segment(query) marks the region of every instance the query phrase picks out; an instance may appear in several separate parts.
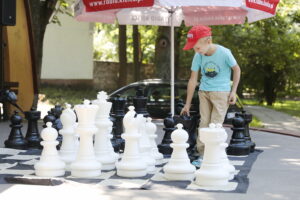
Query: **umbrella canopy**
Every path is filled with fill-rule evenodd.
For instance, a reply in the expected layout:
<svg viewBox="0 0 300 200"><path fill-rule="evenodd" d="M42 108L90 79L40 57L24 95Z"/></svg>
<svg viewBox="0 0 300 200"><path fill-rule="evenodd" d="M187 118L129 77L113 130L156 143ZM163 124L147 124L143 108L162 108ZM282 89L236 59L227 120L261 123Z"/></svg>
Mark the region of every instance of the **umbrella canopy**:
<svg viewBox="0 0 300 200"><path fill-rule="evenodd" d="M275 15L277 5L280 0L77 0L74 7L75 17L78 21L98 22L114 24L116 21L120 24L127 25L148 25L171 26L171 75L170 79L171 91L171 113L174 115L174 62L174 26L180 26L184 20L185 26L190 26L202 24L203 25L243 24L247 19L249 23L264 19L269 18Z"/></svg>

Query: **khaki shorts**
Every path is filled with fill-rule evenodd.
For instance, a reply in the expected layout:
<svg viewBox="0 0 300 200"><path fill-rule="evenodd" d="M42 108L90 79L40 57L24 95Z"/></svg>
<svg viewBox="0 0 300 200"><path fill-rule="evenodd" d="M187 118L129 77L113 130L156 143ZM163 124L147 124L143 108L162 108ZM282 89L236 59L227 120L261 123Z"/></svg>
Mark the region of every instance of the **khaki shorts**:
<svg viewBox="0 0 300 200"><path fill-rule="evenodd" d="M199 98L200 104L199 106L201 118L200 119L199 130L202 128L209 127L207 126L211 123L218 123L223 124L224 119L229 105L228 101L230 92L217 92L203 91L199 91ZM201 133L198 131L197 144L197 149L201 156L204 152L204 144L200 141L199 137Z"/></svg>

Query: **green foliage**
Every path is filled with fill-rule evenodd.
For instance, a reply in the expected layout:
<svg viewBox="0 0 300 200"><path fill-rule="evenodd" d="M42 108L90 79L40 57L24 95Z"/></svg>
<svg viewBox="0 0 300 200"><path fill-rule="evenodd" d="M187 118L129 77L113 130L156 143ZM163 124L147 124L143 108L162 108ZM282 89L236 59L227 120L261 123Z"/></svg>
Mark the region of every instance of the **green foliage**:
<svg viewBox="0 0 300 200"><path fill-rule="evenodd" d="M262 128L265 126L263 124L257 117L253 116L251 123L248 125L251 127Z"/></svg>
<svg viewBox="0 0 300 200"><path fill-rule="evenodd" d="M41 86L40 90L40 94L44 94L45 96L46 97L42 100L45 101L50 101L48 102L54 105L58 104L63 105L66 103L72 104L73 105L82 103L83 99L87 99L91 100L96 99L97 91L94 89L90 87L84 86L80 86L76 85L78 86Z"/></svg>
<svg viewBox="0 0 300 200"><path fill-rule="evenodd" d="M102 61L108 61L117 62L119 61L118 56L118 24L112 24L96 23L95 27L94 38L94 59ZM139 26L140 39L141 49L141 57L142 63L153 63L154 59L155 39L156 37L157 27L153 26ZM128 62L133 62L133 47L132 30L132 26L127 25L127 58Z"/></svg>

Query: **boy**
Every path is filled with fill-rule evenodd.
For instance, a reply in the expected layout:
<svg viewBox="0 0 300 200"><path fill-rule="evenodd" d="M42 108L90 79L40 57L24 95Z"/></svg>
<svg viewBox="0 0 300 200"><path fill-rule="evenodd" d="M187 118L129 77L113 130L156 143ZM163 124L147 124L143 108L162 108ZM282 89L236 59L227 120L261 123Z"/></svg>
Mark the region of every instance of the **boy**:
<svg viewBox="0 0 300 200"><path fill-rule="evenodd" d="M230 50L220 45L212 43L212 36L211 29L206 26L199 25L191 28L187 35L187 42L183 49L186 50L193 49L195 53L192 63L191 74L188 84L187 91L186 103L180 114L189 116L189 109L190 111L192 97L198 80L198 73L201 69L201 78L199 90L200 112L201 120L199 128L207 127L211 123L218 123L223 124L223 123L229 104L236 104L236 92L240 78L240 68L237 63ZM201 158L204 152L204 145L197 136L197 149L200 155L198 160L192 161L198 168L201 164ZM230 88L231 70L233 71L233 84Z"/></svg>

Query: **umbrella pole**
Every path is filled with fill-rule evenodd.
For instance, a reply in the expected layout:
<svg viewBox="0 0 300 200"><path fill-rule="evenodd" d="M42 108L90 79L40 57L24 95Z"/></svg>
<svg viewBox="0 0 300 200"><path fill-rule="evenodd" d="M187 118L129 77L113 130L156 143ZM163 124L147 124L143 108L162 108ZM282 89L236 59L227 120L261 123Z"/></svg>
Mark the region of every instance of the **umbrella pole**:
<svg viewBox="0 0 300 200"><path fill-rule="evenodd" d="M171 26L171 64L170 68L171 66L170 72L171 70L171 77L170 81L171 91L171 113L173 117L175 113L175 111L174 113L175 107L175 100L174 83L174 33L173 16L173 12L174 14L173 7L171 11L170 10Z"/></svg>

